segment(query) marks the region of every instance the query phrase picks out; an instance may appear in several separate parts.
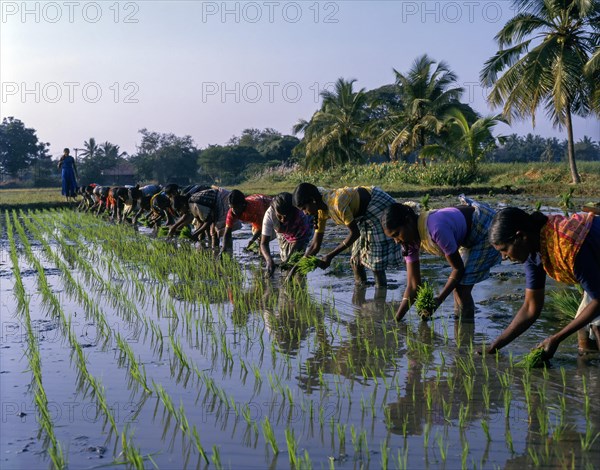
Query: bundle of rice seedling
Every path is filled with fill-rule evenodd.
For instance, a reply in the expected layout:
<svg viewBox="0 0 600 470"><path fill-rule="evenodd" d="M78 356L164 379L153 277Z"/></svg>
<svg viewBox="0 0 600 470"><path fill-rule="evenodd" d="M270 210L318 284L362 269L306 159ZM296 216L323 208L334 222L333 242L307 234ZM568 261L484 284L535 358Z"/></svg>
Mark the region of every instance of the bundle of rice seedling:
<svg viewBox="0 0 600 470"><path fill-rule="evenodd" d="M182 239L191 239L192 235L192 231L190 227L189 226L185 226L181 231L179 234L179 238Z"/></svg>
<svg viewBox="0 0 600 470"><path fill-rule="evenodd" d="M557 311L566 315L570 318L574 318L576 314L582 299L583 291L579 288L578 290L570 289L559 290L559 291L554 290L550 292L551 304L552 308Z"/></svg>
<svg viewBox="0 0 600 470"><path fill-rule="evenodd" d="M258 254L260 253L260 249L259 245L255 242L248 246L246 247L245 251L253 253Z"/></svg>
<svg viewBox="0 0 600 470"><path fill-rule="evenodd" d="M303 256L302 252L297 251L292 253L286 262L281 264L281 269L290 269L295 265L301 260Z"/></svg>
<svg viewBox="0 0 600 470"><path fill-rule="evenodd" d="M422 320L429 320L433 313L436 308L436 304L433 287L428 282L424 282L417 290L417 297L415 303L415 307L418 313Z"/></svg>
<svg viewBox="0 0 600 470"><path fill-rule="evenodd" d="M311 272L315 270L319 265L320 259L315 256L310 256L306 257L302 257L296 265L297 267L297 272L303 275L306 275Z"/></svg>
<svg viewBox="0 0 600 470"><path fill-rule="evenodd" d="M526 368L528 369L540 367L544 365L546 361L544 348L535 348L523 357L520 361L515 364L516 366Z"/></svg>
<svg viewBox="0 0 600 470"><path fill-rule="evenodd" d="M168 236L169 228L168 226L160 226L157 233L157 237L164 237Z"/></svg>

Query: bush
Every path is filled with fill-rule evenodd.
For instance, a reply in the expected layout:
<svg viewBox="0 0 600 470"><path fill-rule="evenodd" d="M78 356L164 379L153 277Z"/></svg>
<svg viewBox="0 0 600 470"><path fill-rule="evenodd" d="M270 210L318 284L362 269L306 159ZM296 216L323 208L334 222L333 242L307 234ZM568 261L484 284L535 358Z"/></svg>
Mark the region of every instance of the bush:
<svg viewBox="0 0 600 470"><path fill-rule="evenodd" d="M400 163L391 163L358 165L354 164L348 164L337 168L321 170L306 170L296 165L291 167L284 166L270 169L264 171L255 177L269 183L274 183L284 181L294 185L305 181L328 187L334 187L360 185L378 185L403 184L437 186L463 186L474 182L478 176L476 167L465 163L436 163L425 166L416 164Z"/></svg>

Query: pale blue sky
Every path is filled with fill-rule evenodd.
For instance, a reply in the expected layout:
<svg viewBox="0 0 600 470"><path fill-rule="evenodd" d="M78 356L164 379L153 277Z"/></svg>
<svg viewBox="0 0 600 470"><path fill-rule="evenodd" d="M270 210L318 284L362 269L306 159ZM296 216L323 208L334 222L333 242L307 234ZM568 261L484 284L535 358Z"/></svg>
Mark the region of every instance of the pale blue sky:
<svg viewBox="0 0 600 470"><path fill-rule="evenodd" d="M477 80L483 64L496 50L493 37L512 15L509 1L455 1L219 2L106 1L92 2L13 2L1 0L0 45L1 117L15 116L37 130L39 139L50 142L52 154L59 155L63 147L81 147L87 138L113 142L130 153L134 152L141 128L192 136L198 146L221 144L247 127L271 127L288 134L299 118L309 119L318 106L318 90L340 77L357 79L357 86L369 89L393 82L393 68L405 72L417 56L426 53L436 60L445 60L467 90L464 99L482 114L491 114ZM533 132L565 139L540 113L534 130L530 121L499 129L502 134ZM600 122L595 118L575 119L575 139L586 135L600 141Z"/></svg>

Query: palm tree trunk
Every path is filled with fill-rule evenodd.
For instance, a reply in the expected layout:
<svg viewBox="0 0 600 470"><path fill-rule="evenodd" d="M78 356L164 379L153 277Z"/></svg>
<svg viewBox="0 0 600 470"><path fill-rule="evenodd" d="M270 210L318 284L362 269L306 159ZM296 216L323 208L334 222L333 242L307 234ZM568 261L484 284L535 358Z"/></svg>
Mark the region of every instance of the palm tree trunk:
<svg viewBox="0 0 600 470"><path fill-rule="evenodd" d="M573 183L577 184L581 182L580 176L577 170L574 147L574 142L572 122L571 114L570 109L570 104L568 104L566 108L566 117L567 139L567 144L568 158L572 180Z"/></svg>

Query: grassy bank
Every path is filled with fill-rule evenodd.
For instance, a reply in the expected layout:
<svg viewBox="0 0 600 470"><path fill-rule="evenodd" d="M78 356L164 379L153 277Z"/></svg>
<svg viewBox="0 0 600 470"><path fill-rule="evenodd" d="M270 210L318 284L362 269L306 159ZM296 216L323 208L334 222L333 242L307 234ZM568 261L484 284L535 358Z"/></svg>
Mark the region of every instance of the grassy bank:
<svg viewBox="0 0 600 470"><path fill-rule="evenodd" d="M36 188L14 189L6 189L0 190L0 210L16 208L25 209L39 209L59 207L67 207L74 203L67 203L61 193L61 189L57 187L55 188Z"/></svg>
<svg viewBox="0 0 600 470"><path fill-rule="evenodd" d="M343 186L362 185L372 185L380 187L397 197L415 197L427 194L434 195L457 194L464 192L471 194L509 194L520 193L533 196L556 197L568 190L571 185L570 173L567 164L535 163L486 163L480 165L475 176L471 179L465 169L450 165L431 165L431 169L422 179L430 182L427 184L415 182L414 165L387 164L356 166L346 166L335 170L311 171L299 170L287 173L280 169L241 184L240 189L248 193L261 192L272 194L282 191L291 191L299 182L306 181L321 186L330 188ZM575 186L574 197L599 198L600 162L579 162L578 167L582 180L581 184ZM436 180L441 182L458 181L458 184L434 184Z"/></svg>
<svg viewBox="0 0 600 470"><path fill-rule="evenodd" d="M292 171L281 168L267 172L236 187L248 194L253 193L276 194L282 191L293 191L296 185L304 181L328 188L359 185L370 185L379 186L394 196L402 198L419 198L427 194L438 196L464 193L475 195L521 194L539 200L556 201L571 187L576 188L573 195L574 201L600 201L600 162L578 162L578 168L582 178L582 184L572 185L567 164L531 163L488 163L480 165L475 175L469 174L467 168L454 165L431 165L426 169L412 165L391 164L351 165L331 170L309 171L298 169ZM68 206L58 188L0 190L0 209L23 208L42 208ZM448 184L457 180L459 184Z"/></svg>

